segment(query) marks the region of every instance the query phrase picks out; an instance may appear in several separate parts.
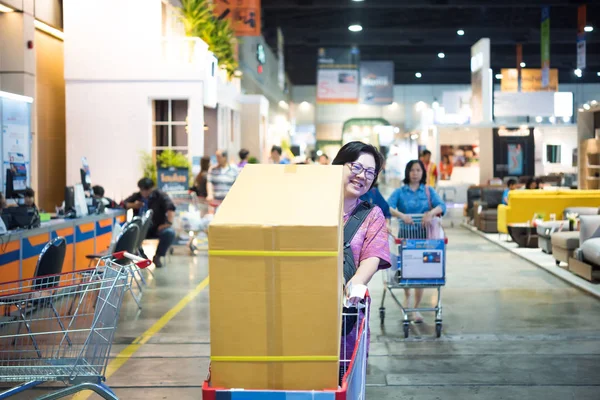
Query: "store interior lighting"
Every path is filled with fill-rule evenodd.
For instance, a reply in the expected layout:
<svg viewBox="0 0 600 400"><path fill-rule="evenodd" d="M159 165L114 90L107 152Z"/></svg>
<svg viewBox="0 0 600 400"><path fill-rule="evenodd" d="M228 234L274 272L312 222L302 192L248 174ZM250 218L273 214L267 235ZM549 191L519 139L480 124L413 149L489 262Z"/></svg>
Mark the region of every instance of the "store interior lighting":
<svg viewBox="0 0 600 400"><path fill-rule="evenodd" d="M42 22L38 20L34 20L34 24L35 28L40 30L44 32L61 40L64 40L64 33L61 31Z"/></svg>
<svg viewBox="0 0 600 400"><path fill-rule="evenodd" d="M458 30L457 31L457 35L462 36L465 34L465 31L461 29L460 29Z"/></svg>
<svg viewBox="0 0 600 400"><path fill-rule="evenodd" d="M599 103L595 100L593 100L589 103L593 106L594 106L598 104Z"/></svg>
<svg viewBox="0 0 600 400"><path fill-rule="evenodd" d="M310 109L311 104L310 103L306 101L302 101L299 106L301 110L306 110Z"/></svg>
<svg viewBox="0 0 600 400"><path fill-rule="evenodd" d="M362 26L359 24L354 24L352 25L351 25L347 28L352 32L359 32L363 30Z"/></svg>
<svg viewBox="0 0 600 400"><path fill-rule="evenodd" d="M556 123L556 118L554 116L550 116L552 117L549 117L549 122L553 124Z"/></svg>
<svg viewBox="0 0 600 400"><path fill-rule="evenodd" d="M590 110L590 108L591 108L589 104L587 104L587 103L583 105L583 108L586 110Z"/></svg>
<svg viewBox="0 0 600 400"><path fill-rule="evenodd" d="M438 58L442 59L445 58L445 53L441 52L439 53L438 54Z"/></svg>
<svg viewBox="0 0 600 400"><path fill-rule="evenodd" d="M582 108L578 108L578 112L582 112L585 110Z"/></svg>
<svg viewBox="0 0 600 400"><path fill-rule="evenodd" d="M583 77L582 76L582 70L578 68L574 70L574 74L579 78Z"/></svg>
<svg viewBox="0 0 600 400"><path fill-rule="evenodd" d="M244 73L240 70L236 70L234 73L234 76L239 77L241 77L243 74Z"/></svg>
<svg viewBox="0 0 600 400"><path fill-rule="evenodd" d="M416 72L415 75L416 78L420 79L422 76L423 75L419 72Z"/></svg>
<svg viewBox="0 0 600 400"><path fill-rule="evenodd" d="M588 25L589 26L585 26L584 29L585 32L593 32L594 28L593 27Z"/></svg>
<svg viewBox="0 0 600 400"><path fill-rule="evenodd" d="M15 10L9 7L2 4L0 4L0 12L7 13L12 12L16 11Z"/></svg>
<svg viewBox="0 0 600 400"><path fill-rule="evenodd" d="M502 80L503 76L503 75L499 73L500 74L496 74L495 77L497 80Z"/></svg>
<svg viewBox="0 0 600 400"><path fill-rule="evenodd" d="M562 119L564 123L569 123L570 121L570 117L564 116Z"/></svg>
<svg viewBox="0 0 600 400"><path fill-rule="evenodd" d="M541 116L537 116L536 119L535 119L537 123L541 123L543 119L542 118Z"/></svg>
<svg viewBox="0 0 600 400"><path fill-rule="evenodd" d="M421 101L420 101L416 103L415 106L416 111L421 111L427 108L427 104L425 102Z"/></svg>
<svg viewBox="0 0 600 400"><path fill-rule="evenodd" d="M599 76L600 78L600 72L597 72L597 76Z"/></svg>
<svg viewBox="0 0 600 400"><path fill-rule="evenodd" d="M526 63L525 62L521 62L520 65L521 68L525 68L526 67Z"/></svg>
<svg viewBox="0 0 600 400"><path fill-rule="evenodd" d="M288 110L289 108L289 107L288 103L283 100L280 100L278 104L280 108L285 109L283 110Z"/></svg>
<svg viewBox="0 0 600 400"><path fill-rule="evenodd" d="M432 104L432 108L434 109L438 109L440 105L439 102L435 101Z"/></svg>

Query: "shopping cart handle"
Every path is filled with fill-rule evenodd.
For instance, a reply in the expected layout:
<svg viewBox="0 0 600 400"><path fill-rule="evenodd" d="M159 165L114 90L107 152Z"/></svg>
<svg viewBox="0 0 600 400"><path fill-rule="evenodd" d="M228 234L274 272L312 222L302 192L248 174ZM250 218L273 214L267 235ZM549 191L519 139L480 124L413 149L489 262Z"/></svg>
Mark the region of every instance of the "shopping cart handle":
<svg viewBox="0 0 600 400"><path fill-rule="evenodd" d="M115 253L111 256L115 259L120 260L124 258L126 258L135 262L136 266L141 269L143 269L151 265L152 263L150 260L143 258L140 257L125 251Z"/></svg>

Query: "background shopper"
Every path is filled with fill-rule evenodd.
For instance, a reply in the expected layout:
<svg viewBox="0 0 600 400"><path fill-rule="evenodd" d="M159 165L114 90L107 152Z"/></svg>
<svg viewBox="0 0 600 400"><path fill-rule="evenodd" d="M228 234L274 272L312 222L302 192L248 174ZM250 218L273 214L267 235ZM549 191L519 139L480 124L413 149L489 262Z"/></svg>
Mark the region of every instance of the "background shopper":
<svg viewBox="0 0 600 400"><path fill-rule="evenodd" d="M210 170L208 174L207 195L207 200L210 201L214 200L219 201L224 200L227 194L235 182L239 173L238 168L229 164L227 151L222 150L216 151L217 165Z"/></svg>
<svg viewBox="0 0 600 400"><path fill-rule="evenodd" d="M172 225L175 213L175 207L169 196L165 193L157 189L154 189L154 183L152 179L148 178L142 178L138 183L139 192L132 194L129 198L125 200L125 209L133 209L135 216L143 216L147 210L153 210L152 225L148 233L147 238L158 238L159 242L157 248L153 261L157 268L162 268L162 263L161 258L166 256L168 250L173 243L176 235Z"/></svg>
<svg viewBox="0 0 600 400"><path fill-rule="evenodd" d="M240 159L240 161L237 165L238 168L241 169L247 164L248 164L249 151L246 149L241 149L238 154Z"/></svg>
<svg viewBox="0 0 600 400"><path fill-rule="evenodd" d="M201 158L200 165L201 169L195 179L195 184L194 188L198 197L202 198L206 198L208 196L207 187L208 179L208 175L210 167L210 158L206 156Z"/></svg>
<svg viewBox="0 0 600 400"><path fill-rule="evenodd" d="M399 216L404 224L415 224L410 214L423 214L422 225L430 225L433 221L433 217L446 214L446 206L440 197L432 187L426 184L426 178L425 167L420 160L412 160L407 164L405 173L404 186L395 190L388 200L389 206L399 212ZM423 289L415 289L415 301L414 308L418 308L423 296ZM405 289L405 303L408 307L410 300L410 289ZM418 323L423 321L422 315L418 312L415 312L414 321Z"/></svg>
<svg viewBox="0 0 600 400"><path fill-rule="evenodd" d="M431 160L432 153L428 150L423 150L420 159L425 169L426 175L426 183L434 188L437 184L438 178L438 173L436 164ZM406 180L406 175L405 178Z"/></svg>

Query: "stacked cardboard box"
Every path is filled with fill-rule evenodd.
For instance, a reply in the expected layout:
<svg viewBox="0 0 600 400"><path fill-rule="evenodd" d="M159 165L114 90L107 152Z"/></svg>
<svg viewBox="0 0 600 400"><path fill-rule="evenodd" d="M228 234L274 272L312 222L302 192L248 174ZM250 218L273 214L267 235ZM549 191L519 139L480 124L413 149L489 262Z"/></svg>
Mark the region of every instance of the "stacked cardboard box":
<svg viewBox="0 0 600 400"><path fill-rule="evenodd" d="M307 390L335 389L338 384L338 362L340 343L343 257L342 246L342 166L246 165L209 227L210 315L211 337L211 381L213 387L254 389Z"/></svg>

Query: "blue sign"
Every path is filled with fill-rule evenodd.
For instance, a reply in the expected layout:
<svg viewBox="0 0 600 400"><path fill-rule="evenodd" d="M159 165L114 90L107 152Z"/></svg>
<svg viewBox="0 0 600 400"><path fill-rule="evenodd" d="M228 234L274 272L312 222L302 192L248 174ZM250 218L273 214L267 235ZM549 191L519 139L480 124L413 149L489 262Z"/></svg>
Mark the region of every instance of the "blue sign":
<svg viewBox="0 0 600 400"><path fill-rule="evenodd" d="M157 175L157 183L158 189L166 193L173 192L187 191L189 188L189 168L158 168Z"/></svg>

